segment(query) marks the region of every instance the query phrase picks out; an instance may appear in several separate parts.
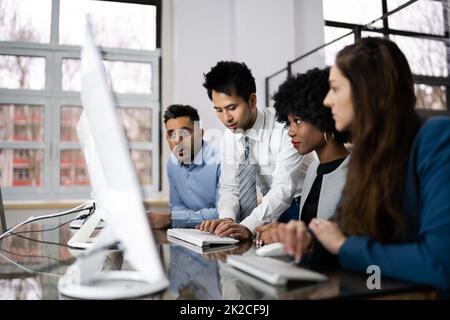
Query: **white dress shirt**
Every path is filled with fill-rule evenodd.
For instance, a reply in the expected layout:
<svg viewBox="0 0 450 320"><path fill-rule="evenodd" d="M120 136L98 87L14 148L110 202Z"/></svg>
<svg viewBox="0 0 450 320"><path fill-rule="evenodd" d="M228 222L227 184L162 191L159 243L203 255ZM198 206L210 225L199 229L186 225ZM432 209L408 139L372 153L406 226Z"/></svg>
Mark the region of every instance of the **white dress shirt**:
<svg viewBox="0 0 450 320"><path fill-rule="evenodd" d="M244 155L244 136L250 137L251 151L256 161L256 183L263 196L261 203L254 209L250 215L240 222L254 233L257 226L277 220L282 213L291 206L293 198L301 195L304 178L309 165L314 159L313 155L300 156L293 146L286 127L282 124L276 121L275 114L273 108L257 109L257 119L252 128L244 132L236 133L226 128L221 145L221 161L222 171L220 181L220 193L218 205L219 217L236 219L239 213L239 164L242 160Z"/></svg>

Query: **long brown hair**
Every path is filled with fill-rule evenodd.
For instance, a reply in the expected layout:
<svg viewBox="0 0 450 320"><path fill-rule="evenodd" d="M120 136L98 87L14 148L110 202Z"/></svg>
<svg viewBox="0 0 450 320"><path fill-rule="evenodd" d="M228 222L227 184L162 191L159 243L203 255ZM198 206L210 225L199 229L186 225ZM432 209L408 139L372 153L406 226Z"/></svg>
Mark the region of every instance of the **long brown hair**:
<svg viewBox="0 0 450 320"><path fill-rule="evenodd" d="M409 151L418 127L418 118L414 109L416 101L412 73L405 57L396 44L386 39L378 38L363 38L354 44L346 47L339 52L336 58L336 66L351 83L354 118L351 128L353 147L346 185L343 192L343 201L337 211L337 219L344 233L351 235L366 235L371 236L383 242L387 242L399 239L405 225L401 208L403 190Z"/></svg>

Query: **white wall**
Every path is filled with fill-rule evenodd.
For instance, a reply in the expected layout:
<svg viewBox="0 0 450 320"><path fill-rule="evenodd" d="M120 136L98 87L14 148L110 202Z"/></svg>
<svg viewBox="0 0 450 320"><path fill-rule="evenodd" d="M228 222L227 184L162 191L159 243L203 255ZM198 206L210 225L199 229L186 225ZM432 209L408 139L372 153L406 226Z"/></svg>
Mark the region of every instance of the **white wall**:
<svg viewBox="0 0 450 320"><path fill-rule="evenodd" d="M296 32L295 35L295 56L298 57L318 47L324 43L324 31L323 8L322 1L312 0L294 0L294 9L295 15L294 19ZM304 72L313 67L325 67L325 58L322 52L316 52L298 62L293 65L294 72Z"/></svg>
<svg viewBox="0 0 450 320"><path fill-rule="evenodd" d="M295 58L294 25L294 4L295 0L238 0L236 3L235 13L236 19L236 55L235 59L246 62L252 70L257 84L257 90L259 105L264 107L265 101L265 77L286 66L286 62Z"/></svg>
<svg viewBox="0 0 450 320"><path fill-rule="evenodd" d="M220 60L234 60L246 62L252 70L257 82L257 90L260 103L264 103L264 77L274 71L283 67L286 61L294 57L294 25L293 0L180 0L173 0L173 28L172 32L173 54L173 102L178 103L188 103L198 108L206 128L216 128L222 126L212 112L212 106L202 86L204 72L206 72Z"/></svg>
<svg viewBox="0 0 450 320"><path fill-rule="evenodd" d="M175 103L190 104L198 109L204 127L207 132L206 138L217 137L216 143L224 127L217 119L205 90L202 86L204 74L220 60L233 60L245 62L251 69L256 80L258 101L258 106L265 106L265 77L286 66L287 61L294 59L299 52L303 53L307 47L323 40L323 30L313 30L305 23L297 22L309 18L314 19L318 15L322 16L321 0L300 0L304 3L300 6L296 0L163 0L163 39L162 49L163 61L163 84L162 112L169 105ZM163 194L167 195L168 191L165 164L170 151L164 139L162 162ZM161 128L164 136L164 124Z"/></svg>

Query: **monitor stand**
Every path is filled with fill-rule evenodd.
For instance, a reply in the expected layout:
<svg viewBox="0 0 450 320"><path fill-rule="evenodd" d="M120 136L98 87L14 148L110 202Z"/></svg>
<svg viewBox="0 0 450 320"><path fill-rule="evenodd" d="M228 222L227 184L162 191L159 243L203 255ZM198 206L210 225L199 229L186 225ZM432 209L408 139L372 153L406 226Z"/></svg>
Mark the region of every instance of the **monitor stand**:
<svg viewBox="0 0 450 320"><path fill-rule="evenodd" d="M85 219L78 219L78 218L85 213L82 212L78 214L77 219L78 220L71 221L69 225L72 232L76 232L76 230L78 230L83 227L87 218ZM96 225L95 229L98 230L104 228L105 224L104 220L100 220L100 222ZM98 205L98 201L94 199L90 200L94 206L94 213L96 210Z"/></svg>
<svg viewBox="0 0 450 320"><path fill-rule="evenodd" d="M92 246L92 245L96 238L91 238L92 233L96 230L101 222L102 216L103 216L101 207L97 205L93 214L84 220L81 226L74 234L69 240L67 244L68 244L71 249L84 250ZM103 223L102 229L105 224Z"/></svg>
<svg viewBox="0 0 450 320"><path fill-rule="evenodd" d="M80 299L134 299L147 297L163 290L168 287L168 282L166 278L154 282L150 281L142 273L135 271L102 271L108 250L104 249L115 242L110 234L108 228L103 228L94 245L85 251L85 255L79 257L74 264L69 267L64 276L58 281L58 289L60 294L65 297Z"/></svg>
<svg viewBox="0 0 450 320"><path fill-rule="evenodd" d="M73 230L78 230L84 225L85 221L85 219L81 220L75 220L70 223L70 229ZM97 230L99 230L104 228L105 224L106 223L102 220L100 220L99 224L94 228Z"/></svg>

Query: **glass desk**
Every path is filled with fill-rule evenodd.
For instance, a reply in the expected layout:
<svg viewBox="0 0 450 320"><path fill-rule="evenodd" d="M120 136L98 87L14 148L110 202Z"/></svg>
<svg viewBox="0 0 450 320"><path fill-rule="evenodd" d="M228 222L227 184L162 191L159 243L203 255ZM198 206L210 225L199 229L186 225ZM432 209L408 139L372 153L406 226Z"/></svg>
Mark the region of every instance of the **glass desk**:
<svg viewBox="0 0 450 320"><path fill-rule="evenodd" d="M339 270L318 270L328 276L328 281L320 283L300 283L284 286L273 286L245 273L226 265L226 256L230 254L239 254L256 249L251 242L244 242L220 252L197 252L186 247L170 243L167 239L166 230L153 230L163 265L170 283L167 289L148 298L165 300L182 299L216 300L279 299L324 299L369 298L422 299L435 298L436 292L431 288L392 279L381 278L381 290L369 290L365 284L369 275ZM57 288L58 280L65 272L68 266L73 263L80 252L68 248L66 244L72 234L68 224L61 226L65 221L60 219L50 219L44 222L25 225L15 230L15 234L10 235L0 241L0 299L65 299L59 295ZM128 269L127 263L123 259L121 252L111 250L103 268L110 270Z"/></svg>

